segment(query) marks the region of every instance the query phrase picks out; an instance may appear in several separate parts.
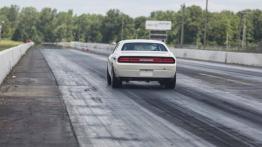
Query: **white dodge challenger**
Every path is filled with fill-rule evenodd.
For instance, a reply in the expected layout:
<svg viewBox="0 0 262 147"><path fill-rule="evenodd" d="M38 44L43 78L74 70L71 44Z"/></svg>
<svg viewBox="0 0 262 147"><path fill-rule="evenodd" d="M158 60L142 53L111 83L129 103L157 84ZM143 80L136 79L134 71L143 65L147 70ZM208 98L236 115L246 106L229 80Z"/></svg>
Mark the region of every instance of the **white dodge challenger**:
<svg viewBox="0 0 262 147"><path fill-rule="evenodd" d="M108 85L112 85L113 88L118 88L122 86L122 80L127 82L132 81L157 81L163 86L168 89L174 89L176 84L176 59L174 55L168 48L166 44L160 41L152 40L123 40L118 43L115 48L112 54L109 56L107 66L107 81Z"/></svg>

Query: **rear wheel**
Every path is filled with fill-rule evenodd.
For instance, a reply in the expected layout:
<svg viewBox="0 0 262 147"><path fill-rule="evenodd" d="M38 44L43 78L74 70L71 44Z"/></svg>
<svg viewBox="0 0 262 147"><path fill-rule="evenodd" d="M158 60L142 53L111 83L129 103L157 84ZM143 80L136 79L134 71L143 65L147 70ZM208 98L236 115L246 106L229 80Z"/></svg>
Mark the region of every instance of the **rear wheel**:
<svg viewBox="0 0 262 147"><path fill-rule="evenodd" d="M118 88L122 87L122 81L118 78L116 77L114 71L112 72L111 85L112 83L112 88Z"/></svg>
<svg viewBox="0 0 262 147"><path fill-rule="evenodd" d="M175 74L174 78L171 79L165 82L165 88L168 89L174 89L176 86L176 76Z"/></svg>
<svg viewBox="0 0 262 147"><path fill-rule="evenodd" d="M112 84L110 75L108 71L108 68L107 71L107 84L110 85Z"/></svg>

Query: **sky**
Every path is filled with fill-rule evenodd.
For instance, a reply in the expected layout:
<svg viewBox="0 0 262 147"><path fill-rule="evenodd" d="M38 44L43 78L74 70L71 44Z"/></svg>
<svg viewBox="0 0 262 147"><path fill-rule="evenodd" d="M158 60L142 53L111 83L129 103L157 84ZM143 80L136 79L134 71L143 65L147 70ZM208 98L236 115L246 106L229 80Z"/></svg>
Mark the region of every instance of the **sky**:
<svg viewBox="0 0 262 147"><path fill-rule="evenodd" d="M32 6L40 10L45 7L55 8L59 11L66 11L72 9L76 14L89 13L102 14L104 15L108 10L113 8L118 9L123 12L133 17L142 16L149 16L151 11L162 10L175 10L175 11L179 10L182 4L186 4L186 6L197 5L205 9L205 0L0 0L0 7L9 6L13 4L17 5L21 7ZM245 9L262 9L262 0L209 0L209 11L219 11L226 10L237 11Z"/></svg>

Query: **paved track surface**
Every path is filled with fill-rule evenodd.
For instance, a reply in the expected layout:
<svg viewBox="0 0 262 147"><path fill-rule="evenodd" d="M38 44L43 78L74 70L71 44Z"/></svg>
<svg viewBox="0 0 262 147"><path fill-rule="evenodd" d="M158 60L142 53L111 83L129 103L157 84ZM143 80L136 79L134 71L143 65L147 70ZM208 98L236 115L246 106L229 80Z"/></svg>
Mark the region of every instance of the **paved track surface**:
<svg viewBox="0 0 262 147"><path fill-rule="evenodd" d="M78 140L81 146L108 147L162 147L177 146L186 147L197 146L202 147L207 146L209 147L214 146L229 147L262 146L262 70L237 66L186 60L178 60L177 86L175 90L166 90L160 87L158 83L154 83L132 82L124 84L123 88L119 89L113 89L106 84L106 57L68 49L44 49L42 51L56 77Z"/></svg>
<svg viewBox="0 0 262 147"><path fill-rule="evenodd" d="M48 65L39 49L30 49L12 71L0 88L0 147L72 147L79 146L73 132L68 115L59 90L54 77Z"/></svg>

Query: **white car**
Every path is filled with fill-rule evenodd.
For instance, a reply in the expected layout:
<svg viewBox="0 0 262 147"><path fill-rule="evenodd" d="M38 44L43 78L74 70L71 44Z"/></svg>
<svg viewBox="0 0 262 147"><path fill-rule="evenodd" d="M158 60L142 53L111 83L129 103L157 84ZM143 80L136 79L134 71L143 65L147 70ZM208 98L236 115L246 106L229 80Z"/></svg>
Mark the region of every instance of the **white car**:
<svg viewBox="0 0 262 147"><path fill-rule="evenodd" d="M152 40L123 40L118 43L115 48L112 54L108 57L107 72L107 81L110 86L111 84L113 88L118 88L122 86L122 80L127 82L132 81L157 81L167 89L174 89L176 84L176 59L174 55L168 48L166 44L160 41Z"/></svg>

